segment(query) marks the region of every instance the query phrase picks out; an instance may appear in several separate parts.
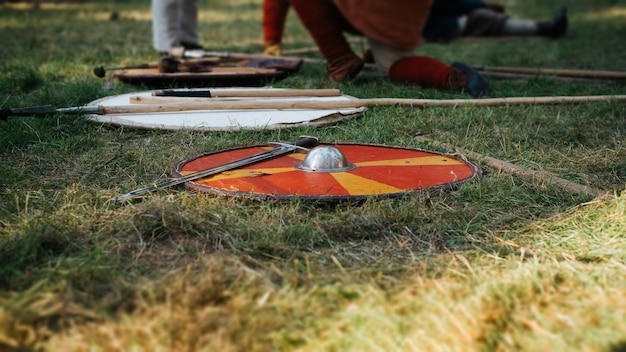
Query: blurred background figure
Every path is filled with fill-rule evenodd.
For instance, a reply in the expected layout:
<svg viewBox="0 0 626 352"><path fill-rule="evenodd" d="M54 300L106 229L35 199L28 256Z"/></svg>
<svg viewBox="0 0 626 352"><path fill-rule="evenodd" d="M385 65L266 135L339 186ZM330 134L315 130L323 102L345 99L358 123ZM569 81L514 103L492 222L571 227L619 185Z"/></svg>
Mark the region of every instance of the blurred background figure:
<svg viewBox="0 0 626 352"><path fill-rule="evenodd" d="M567 33L568 27L567 11L565 7L560 8L551 21L540 21L510 18L501 4L487 3L480 0L434 0L422 35L426 41L435 42L448 42L459 37L523 36L543 36L554 39L562 37ZM263 6L264 55L282 56L282 39L286 18L290 5L289 0L265 0Z"/></svg>
<svg viewBox="0 0 626 352"><path fill-rule="evenodd" d="M568 25L566 9L561 7L551 21L540 21L510 18L502 5L484 2L480 0L434 0L427 23L424 28L423 36L426 41L439 42L448 42L459 37L521 36L542 36L550 38L560 38L566 34Z"/></svg>
<svg viewBox="0 0 626 352"><path fill-rule="evenodd" d="M175 47L183 47L187 50L202 49L199 44L198 27L198 0L151 0L152 14L153 48L162 54L168 54L169 50Z"/></svg>
<svg viewBox="0 0 626 352"><path fill-rule="evenodd" d="M376 66L380 74L393 80L411 83L427 88L452 89L464 91L476 97L486 94L489 89L488 81L468 65L458 62L448 65L432 57L415 55L414 51L423 43L422 31L427 19L432 1L428 0L417 1L413 0L292 0L291 3L301 21L310 33L327 62L327 69L331 83L355 78L364 66L363 59L355 54L344 36L345 32L365 36Z"/></svg>
<svg viewBox="0 0 626 352"><path fill-rule="evenodd" d="M264 0L263 7L263 32L264 46L263 55L282 56L282 39L287 15L290 5L289 0Z"/></svg>

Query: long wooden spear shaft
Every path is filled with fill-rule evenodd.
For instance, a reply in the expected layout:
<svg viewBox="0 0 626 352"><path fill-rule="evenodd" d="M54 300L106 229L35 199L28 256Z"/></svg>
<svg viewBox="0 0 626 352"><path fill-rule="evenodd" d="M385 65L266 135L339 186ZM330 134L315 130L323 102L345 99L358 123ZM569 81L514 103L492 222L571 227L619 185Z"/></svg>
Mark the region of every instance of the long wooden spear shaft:
<svg viewBox="0 0 626 352"><path fill-rule="evenodd" d="M626 95L602 95L598 96L567 96L545 97L520 97L477 99L456 99L448 100L384 98L325 101L318 101L295 100L290 101L275 99L263 101L241 100L210 100L211 98L205 98L201 101L190 101L186 99L202 99L200 98L178 98L185 99L178 102L146 104L147 98L142 98L142 104L115 106L83 106L57 109L49 105L36 107L12 109L0 108L0 118L14 115L25 116L55 113L76 113L104 115L109 114L131 114L207 110L291 109L321 109L357 108L365 106L403 106L416 107L451 106L497 106L555 104L562 104L607 101L619 101L626 100ZM159 99L157 96L151 99Z"/></svg>
<svg viewBox="0 0 626 352"><path fill-rule="evenodd" d="M310 63L320 63L325 60L309 58L304 58L289 56L272 56L261 54L255 54L220 51L189 50L188 51L180 48L175 48L170 50L169 54L175 57L204 58L202 57L217 57L226 60L264 59L276 59L299 60Z"/></svg>
<svg viewBox="0 0 626 352"><path fill-rule="evenodd" d="M420 107L443 106L500 106L528 104L532 105L547 104L560 104L620 100L626 100L626 95L603 95L599 96L566 96L544 97L520 97L477 99L454 99L448 100L383 98L336 100L332 101L312 100L282 100L276 99L260 101L244 100L212 100L204 98L178 98L142 97L137 101L143 105L116 106L102 107L102 113L107 114L154 112L168 112L192 110L236 110L259 109L323 109L356 108L366 106L401 106ZM131 97L131 102L136 100Z"/></svg>
<svg viewBox="0 0 626 352"><path fill-rule="evenodd" d="M535 74L514 73L504 72L479 71L483 76L488 78L501 79L526 79L538 76ZM583 77L561 76L549 75L548 77L555 80L560 81L568 82L573 81L592 81L600 83L610 83L615 81L607 78Z"/></svg>
<svg viewBox="0 0 626 352"><path fill-rule="evenodd" d="M594 78L619 79L626 79L626 72L614 71L583 70L569 69L532 68L516 67L503 67L481 66L473 66L478 71L519 74L530 75L550 75L566 77Z"/></svg>
<svg viewBox="0 0 626 352"><path fill-rule="evenodd" d="M506 73L512 73L532 75L548 75L574 77L622 79L626 79L626 72L613 71L593 70L560 69L542 68L507 67L480 66L472 66L479 71L484 71ZM261 54L248 54L244 53L196 50L189 51L190 57L194 57L199 58L208 56L229 59L275 58L277 56L269 56ZM279 57L279 58L290 59L299 59L311 63L320 63L326 61L320 59L302 58L290 56ZM304 52L319 51L314 47L303 50L284 51L288 54L296 55ZM170 52L171 55L182 57L187 53L183 48L176 48ZM366 67L375 69L375 65L366 64Z"/></svg>
<svg viewBox="0 0 626 352"><path fill-rule="evenodd" d="M175 57L201 58L206 57L216 57L225 60L239 60L264 59L299 60L306 63L319 64L326 63L326 59L311 58L288 55L278 56L251 53L242 53L222 51L214 51L194 50L186 51L182 49L175 49L170 50L169 54ZM376 65L371 63L365 63L364 68L376 70Z"/></svg>
<svg viewBox="0 0 626 352"><path fill-rule="evenodd" d="M626 79L626 72L614 71L592 70L561 69L541 68L507 67L481 66L472 66L479 71L484 71L504 73L513 73L531 75L549 75L571 77L599 78L616 79ZM198 58L208 56L229 59L241 59L264 58L277 58L274 56L269 56L261 54L251 54L231 52L207 51L195 51L191 50L190 54L197 54L189 56ZM279 57L279 58L290 59L299 59L311 63L321 63L325 61L320 59L304 58L289 56ZM184 56L184 50L178 49L170 53L175 56ZM375 69L375 65L367 64L365 67ZM300 53L297 51L293 51L294 54Z"/></svg>
<svg viewBox="0 0 626 352"><path fill-rule="evenodd" d="M511 173L521 176L539 180L548 184L557 185L566 191L577 193L584 193L598 197L612 197L612 195L608 192L576 183L571 181L560 178L550 173L537 171L515 164L509 162L484 155L479 153L454 147L448 144L441 142L422 136L414 137L419 141L425 141L448 150L455 150L472 159L482 160L487 166L500 171Z"/></svg>

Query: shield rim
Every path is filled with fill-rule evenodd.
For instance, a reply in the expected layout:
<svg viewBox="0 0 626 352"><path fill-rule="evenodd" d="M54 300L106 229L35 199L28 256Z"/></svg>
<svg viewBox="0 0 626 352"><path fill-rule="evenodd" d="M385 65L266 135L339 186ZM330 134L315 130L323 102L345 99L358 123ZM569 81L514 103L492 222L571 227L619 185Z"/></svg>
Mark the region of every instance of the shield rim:
<svg viewBox="0 0 626 352"><path fill-rule="evenodd" d="M185 72L177 73L172 73L132 72L128 70L130 72L114 73L113 77L124 83L132 85L141 85L150 88L159 89L183 86L188 87L228 87L233 86L252 87L263 86L269 82L282 80L291 74L285 71L280 70L270 73L215 73L209 72L189 73Z"/></svg>
<svg viewBox="0 0 626 352"><path fill-rule="evenodd" d="M216 196L229 197L239 199L243 198L254 199L265 201L273 200L278 201L294 201L299 200L303 201L322 202L361 201L368 199L397 199L418 194L423 194L434 191L451 191L466 183L474 180L483 175L482 168L463 157L424 149L380 144L356 143L320 143L320 145L344 145L377 147L399 149L430 153L439 155L462 162L471 168L471 176L459 181L451 182L425 188L409 190L400 192L372 195L323 196L279 195L275 195L247 192L222 190L194 183L194 181L186 182L185 187L190 190L197 191ZM267 147L267 143L247 146L231 148L213 152L209 152L176 162L172 167L170 174L174 177L179 177L183 176L180 171L184 165L197 159L220 153L256 147Z"/></svg>
<svg viewBox="0 0 626 352"><path fill-rule="evenodd" d="M335 124L346 120L350 120L361 117L368 109L365 105L357 108L347 108L328 110L328 114L308 120L293 122L279 122L267 125L251 126L227 125L217 126L184 126L172 124L173 125L151 125L120 117L124 115L131 116L135 114L119 114L105 115L93 114L89 115L89 121L115 127L128 128L143 130L180 131L215 132L263 131L282 129L289 129L301 127L317 127ZM133 92L128 92L100 98L90 102L86 106L96 106L115 98L136 95L149 94L157 90L152 89ZM356 100L353 96L342 94L341 98ZM254 110L231 110L235 112L249 113ZM312 111L324 111L320 109L305 109ZM279 90L284 88L274 88L269 85L268 89L275 89ZM200 114L203 110L189 112ZM294 99L299 97L288 97ZM294 110L295 114L299 110Z"/></svg>

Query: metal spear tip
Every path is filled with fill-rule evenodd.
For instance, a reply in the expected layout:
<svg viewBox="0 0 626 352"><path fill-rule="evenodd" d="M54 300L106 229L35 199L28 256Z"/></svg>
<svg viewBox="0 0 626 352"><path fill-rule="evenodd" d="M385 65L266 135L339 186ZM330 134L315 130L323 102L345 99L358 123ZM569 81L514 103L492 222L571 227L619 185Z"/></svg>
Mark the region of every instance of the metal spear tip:
<svg viewBox="0 0 626 352"><path fill-rule="evenodd" d="M9 116L11 115L11 110L6 108L0 107L0 120L5 121L7 121Z"/></svg>
<svg viewBox="0 0 626 352"><path fill-rule="evenodd" d="M94 75L100 78L101 78L105 77L106 71L104 67L102 66L101 66L93 69L93 71Z"/></svg>

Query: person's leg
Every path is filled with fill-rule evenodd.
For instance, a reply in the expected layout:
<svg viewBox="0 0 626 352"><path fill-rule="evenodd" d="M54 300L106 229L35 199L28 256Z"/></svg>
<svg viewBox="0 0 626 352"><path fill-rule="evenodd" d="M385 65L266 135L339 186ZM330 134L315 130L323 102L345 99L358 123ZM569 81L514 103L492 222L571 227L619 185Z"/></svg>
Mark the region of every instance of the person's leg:
<svg viewBox="0 0 626 352"><path fill-rule="evenodd" d="M520 19L514 19L503 13L484 8L472 11L468 16L459 17L458 22L461 29L462 36L471 37L498 36L544 36L552 38L557 38L563 36L567 30L567 17L565 8L561 8L551 22L540 22L532 20Z"/></svg>
<svg viewBox="0 0 626 352"><path fill-rule="evenodd" d="M399 49L388 45L379 41L369 38L367 38L367 43L369 47L368 54L374 59L370 61L375 62L378 72L384 77L388 77L390 69L392 65L402 59L415 56L412 50Z"/></svg>
<svg viewBox="0 0 626 352"><path fill-rule="evenodd" d="M178 12L178 0L152 0L152 19L153 41L153 47L158 51L164 53L168 52L172 47L178 45L178 16L176 15Z"/></svg>
<svg viewBox="0 0 626 352"><path fill-rule="evenodd" d="M417 56L411 51L398 49L372 39L368 37L368 42L379 72L384 76L388 76L392 80L411 83L427 88L448 89L455 89L467 92L473 96L482 96L488 92L489 86L487 81L469 66L462 63L455 63L450 66L434 58L426 56Z"/></svg>
<svg viewBox="0 0 626 352"><path fill-rule="evenodd" d="M264 0L263 5L263 18L262 22L263 26L264 54L278 56L282 55L282 50L281 45L287 16L290 5L288 0Z"/></svg>
<svg viewBox="0 0 626 352"><path fill-rule="evenodd" d="M353 78L359 73L363 66L363 61L352 50L343 33L346 28L346 21L336 7L330 1L324 0L292 0L291 3L298 16L313 38L321 52L328 62L327 67L331 81L335 82Z"/></svg>
<svg viewBox="0 0 626 352"><path fill-rule="evenodd" d="M500 35L505 36L531 36L538 35L538 26L536 21L516 19L507 19L504 23Z"/></svg>
<svg viewBox="0 0 626 352"><path fill-rule="evenodd" d="M199 7L198 0L180 0L178 16L179 22L179 28L178 39L181 45L185 47L185 49L200 49L198 31L198 13Z"/></svg>
<svg viewBox="0 0 626 352"><path fill-rule="evenodd" d="M502 32L509 17L504 13L495 11L488 8L481 8L471 11L468 15L459 17L458 20L461 36L466 37L474 37L497 36L506 35Z"/></svg>

